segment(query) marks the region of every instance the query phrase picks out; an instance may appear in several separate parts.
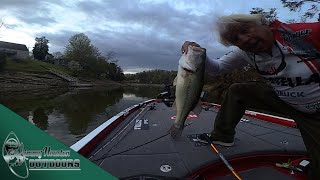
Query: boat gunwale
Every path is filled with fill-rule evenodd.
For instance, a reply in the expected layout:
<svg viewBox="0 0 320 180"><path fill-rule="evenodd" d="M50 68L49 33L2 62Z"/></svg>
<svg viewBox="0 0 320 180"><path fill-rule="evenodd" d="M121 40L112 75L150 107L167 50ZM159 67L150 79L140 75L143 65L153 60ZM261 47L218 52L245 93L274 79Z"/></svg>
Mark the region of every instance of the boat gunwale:
<svg viewBox="0 0 320 180"><path fill-rule="evenodd" d="M105 132L109 127L116 124L117 125L128 116L134 112L140 107L155 101L157 99L151 99L131 106L105 121L105 122L93 130L88 134L84 137L72 145L70 148L79 153L82 155L87 155L92 148L93 147L86 147L89 145L94 141L100 142L102 138L103 138L112 131L113 127L109 132ZM102 136L103 133L103 137L97 139L97 137Z"/></svg>
<svg viewBox="0 0 320 180"><path fill-rule="evenodd" d="M244 115L250 117L265 121L275 123L280 125L284 125L284 126L296 128L297 126L294 120L292 119L282 117L268 114L255 111L247 110L246 110ZM209 106L211 106L215 108L220 109L221 105L213 103L204 102L203 104Z"/></svg>

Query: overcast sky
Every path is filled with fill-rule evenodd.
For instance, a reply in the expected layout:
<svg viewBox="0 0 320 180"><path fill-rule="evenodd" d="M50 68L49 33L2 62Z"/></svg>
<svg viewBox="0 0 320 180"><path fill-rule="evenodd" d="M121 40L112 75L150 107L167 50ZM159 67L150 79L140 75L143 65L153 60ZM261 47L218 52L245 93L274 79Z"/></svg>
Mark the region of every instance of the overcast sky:
<svg viewBox="0 0 320 180"><path fill-rule="evenodd" d="M1 0L0 13L0 17L8 26L0 28L0 41L5 41L26 44L31 52L35 42L35 37L45 36L49 41L49 52L51 53L59 51L63 52L71 36L78 33L84 33L91 39L92 43L104 54L110 50L114 51L118 60L118 64L122 67L125 72L137 72L145 70L154 69L177 70L177 62L181 55L180 50L182 43L186 40L197 41L201 46L206 48L209 57L216 58L221 56L230 50L217 43L212 32L215 17L219 15L226 15L234 13L248 13L253 7L261 7L267 9L274 7L278 9L278 14L279 20L284 21L294 18L297 19L300 14L296 12L289 12L288 9L282 7L280 0L184 0L169 1L159 0L154 1L148 0L114 0L110 1L102 0L26 0Z"/></svg>

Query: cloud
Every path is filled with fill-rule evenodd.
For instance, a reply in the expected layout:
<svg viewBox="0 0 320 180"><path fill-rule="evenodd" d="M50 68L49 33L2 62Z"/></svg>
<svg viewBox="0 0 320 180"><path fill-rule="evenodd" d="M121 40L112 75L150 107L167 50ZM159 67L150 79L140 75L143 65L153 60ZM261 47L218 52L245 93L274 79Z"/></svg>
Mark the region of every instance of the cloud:
<svg viewBox="0 0 320 180"><path fill-rule="evenodd" d="M22 2L18 0L2 0L0 10L0 17L4 17L8 19L13 19L13 24L17 33L24 34L31 37L23 39L34 39L35 37L46 36L50 43L50 52L63 51L71 36L78 33L86 33L94 45L103 53L111 50L115 52L120 66L126 71L136 71L150 69L157 69L176 70L178 61L181 55L180 50L182 43L186 40L195 41L207 49L208 56L215 58L219 57L226 53L231 48L226 48L216 42L212 30L214 23L214 19L217 15L235 13L248 13L251 8L256 7L262 7L266 8L275 7L281 7L280 1L275 2L266 0L254 0L244 5L244 1L212 1L208 0L198 1L189 0L179 1L169 1L159 0L155 1L147 0L134 1L130 0L114 1L93 0L89 1L57 0L36 1L30 0L26 0ZM0 30L0 37L4 36ZM35 42L26 42L26 44L31 44ZM11 37L12 41L16 38Z"/></svg>
<svg viewBox="0 0 320 180"><path fill-rule="evenodd" d="M38 33L34 35L37 37L45 36L49 41L49 50L51 53L56 52L62 52L63 54L65 46L67 45L70 38L72 36L80 32L65 30L63 31L58 32L60 33Z"/></svg>
<svg viewBox="0 0 320 180"><path fill-rule="evenodd" d="M29 0L23 0L25 1L17 0L1 0L1 7L4 8L22 8L27 6L29 7L36 6L41 3L39 1Z"/></svg>
<svg viewBox="0 0 320 180"><path fill-rule="evenodd" d="M27 22L31 24L36 24L44 26L46 26L52 23L56 23L55 19L48 17L31 16L30 16L18 16L19 19L25 22Z"/></svg>
<svg viewBox="0 0 320 180"><path fill-rule="evenodd" d="M98 31L94 33L89 33L89 37L96 43L100 50L109 48L113 50L117 53L119 60L119 64L126 70L131 71L138 68L143 68L152 69L157 68L171 70L177 68L177 62L181 56L180 51L182 43L186 40L191 40L196 41L201 45L205 46L209 43L214 43L211 31L213 23L211 19L207 17L209 15L196 15L188 8L178 9L166 2L160 3L134 3L131 1L122 1L120 2L98 2L94 3L82 2L77 5L83 12L90 13L92 19L99 19L97 26ZM225 47L222 51L216 51L220 54L225 53ZM102 26L107 22L111 22L108 25ZM114 29L107 27L114 26Z"/></svg>

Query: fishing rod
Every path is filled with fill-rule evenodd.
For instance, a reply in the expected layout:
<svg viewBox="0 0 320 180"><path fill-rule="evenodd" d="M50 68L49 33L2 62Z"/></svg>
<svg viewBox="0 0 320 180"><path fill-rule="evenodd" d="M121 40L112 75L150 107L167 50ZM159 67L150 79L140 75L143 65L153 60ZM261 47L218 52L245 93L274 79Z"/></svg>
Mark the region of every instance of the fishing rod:
<svg viewBox="0 0 320 180"><path fill-rule="evenodd" d="M90 159L100 152L103 149L108 145L120 135L135 119L141 115L144 110L148 107L150 107L149 105L145 105L135 117L131 119L129 123L124 127L119 130L113 138L102 146L101 148L88 158L89 159Z"/></svg>
<svg viewBox="0 0 320 180"><path fill-rule="evenodd" d="M205 132L203 135L207 141L218 155L223 162L232 173L238 180L242 180L242 178L237 174L233 168L225 158L218 150L214 145L211 140Z"/></svg>
<svg viewBox="0 0 320 180"><path fill-rule="evenodd" d="M138 148L153 142L166 136L170 134L170 132L167 132L167 133L156 138L151 140L139 145L129 148L126 150L110 155L106 156L102 156L101 158L90 160L93 162L97 162L97 161L106 159L114 156L119 155L124 153ZM189 123L184 126L185 127L186 127L192 124L192 122Z"/></svg>

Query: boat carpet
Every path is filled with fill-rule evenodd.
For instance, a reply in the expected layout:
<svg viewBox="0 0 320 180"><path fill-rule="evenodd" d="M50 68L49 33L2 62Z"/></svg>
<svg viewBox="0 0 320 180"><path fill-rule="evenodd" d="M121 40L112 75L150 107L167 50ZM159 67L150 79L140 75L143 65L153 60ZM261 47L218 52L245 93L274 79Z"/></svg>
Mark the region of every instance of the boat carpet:
<svg viewBox="0 0 320 180"><path fill-rule="evenodd" d="M168 107L163 103L154 103L155 108L152 111L149 106L139 114L139 110L131 115L112 131L113 132L96 146L95 150L87 157L92 161L113 175L120 178L144 174L150 174L155 176L170 177L184 177L205 166L212 163L221 161L216 153L212 150L210 146L195 141L196 135L212 131L215 117L217 113L217 109L211 108L202 111L198 117L188 119L185 124L192 123L185 127L181 137L174 140L167 133L174 121L172 118L175 114L175 109ZM275 152L284 153L288 152L297 153L306 153L305 147L298 129L284 126L244 116L236 128L235 145L228 148L217 145L218 149L227 159L248 154L259 154L269 152ZM259 173L266 169L256 168L255 172ZM271 174L271 170L268 169L262 173ZM242 172L249 176L253 171L251 172Z"/></svg>

